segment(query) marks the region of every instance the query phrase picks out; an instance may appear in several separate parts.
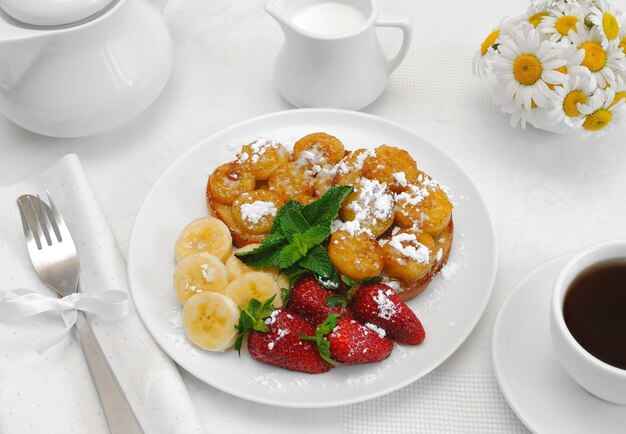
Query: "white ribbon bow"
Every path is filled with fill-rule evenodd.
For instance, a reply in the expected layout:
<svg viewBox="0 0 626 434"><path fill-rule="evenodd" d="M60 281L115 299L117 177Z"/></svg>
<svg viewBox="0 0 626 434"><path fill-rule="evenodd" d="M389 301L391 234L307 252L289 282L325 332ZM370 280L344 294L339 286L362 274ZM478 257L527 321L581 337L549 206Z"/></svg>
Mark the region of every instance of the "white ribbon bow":
<svg viewBox="0 0 626 434"><path fill-rule="evenodd" d="M42 295L31 290L22 288L5 292L0 301L0 319L15 319L28 317L49 311L58 311L64 320L66 327L40 339L32 346L37 352L43 353L61 341L69 332L77 321L78 311L91 312L112 319L120 319L128 313L128 296L126 292L118 290L107 290L101 291L94 295L88 295L81 293L74 293L62 298L52 296Z"/></svg>

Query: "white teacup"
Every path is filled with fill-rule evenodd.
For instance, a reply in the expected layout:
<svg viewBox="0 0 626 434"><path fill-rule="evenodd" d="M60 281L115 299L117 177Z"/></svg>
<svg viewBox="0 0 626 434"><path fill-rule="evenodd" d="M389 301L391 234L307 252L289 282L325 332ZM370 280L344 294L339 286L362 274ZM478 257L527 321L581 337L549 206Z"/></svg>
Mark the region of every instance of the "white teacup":
<svg viewBox="0 0 626 434"><path fill-rule="evenodd" d="M554 284L550 314L551 335L556 352L562 365L572 378L581 386L595 396L614 403L626 404L626 370L615 367L595 357L579 344L573 336L565 323L563 311L564 300L568 289L576 277L580 275L583 271L596 264L617 259L626 259L626 240L607 242L590 247L573 256L563 267Z"/></svg>

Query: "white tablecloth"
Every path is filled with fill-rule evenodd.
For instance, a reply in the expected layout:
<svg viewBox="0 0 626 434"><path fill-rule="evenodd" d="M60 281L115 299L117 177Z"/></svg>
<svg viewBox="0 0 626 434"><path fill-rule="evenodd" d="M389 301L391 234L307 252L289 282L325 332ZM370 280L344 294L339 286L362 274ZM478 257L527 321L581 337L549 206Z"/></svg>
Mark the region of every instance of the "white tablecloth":
<svg viewBox="0 0 626 434"><path fill-rule="evenodd" d="M626 214L625 127L620 127L598 141L583 141L532 130L510 129L508 119L490 106L491 84L471 76L471 59L483 36L504 16L525 11L524 0L478 1L440 0L436 1L390 0L382 3L383 12L411 14L414 24L414 39L409 55L391 79L386 94L364 111L402 123L454 156L480 188L498 229L499 267L493 296L481 321L460 350L434 372L417 383L385 397L357 405L325 410L287 410L247 402L208 387L188 374L181 372L208 432L306 433L319 432L477 432L527 432L504 401L494 377L489 353L493 321L502 300L516 282L537 265L554 256L602 240L626 237L622 216ZM0 118L0 185L15 182L34 173L68 152L77 153L122 251L126 252L134 218L149 188L169 165L190 147L217 130L254 116L291 107L273 89L272 64L283 38L277 25L262 10L262 0L172 0L165 11L176 49L173 76L159 100L137 119L110 133L91 138L68 140L46 138L26 132ZM398 43L394 31L385 31L381 36L391 52ZM619 0L618 6L626 10L626 2Z"/></svg>

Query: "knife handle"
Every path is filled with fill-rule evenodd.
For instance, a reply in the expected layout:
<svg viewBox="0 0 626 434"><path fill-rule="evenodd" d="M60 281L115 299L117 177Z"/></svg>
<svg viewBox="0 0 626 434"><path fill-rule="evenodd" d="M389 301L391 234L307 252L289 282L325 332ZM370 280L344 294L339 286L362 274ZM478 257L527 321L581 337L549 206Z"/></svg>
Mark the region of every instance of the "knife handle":
<svg viewBox="0 0 626 434"><path fill-rule="evenodd" d="M111 434L145 434L142 429L132 409L99 344L96 339L92 329L85 317L84 313L79 311L76 326L80 343L91 375L97 390Z"/></svg>

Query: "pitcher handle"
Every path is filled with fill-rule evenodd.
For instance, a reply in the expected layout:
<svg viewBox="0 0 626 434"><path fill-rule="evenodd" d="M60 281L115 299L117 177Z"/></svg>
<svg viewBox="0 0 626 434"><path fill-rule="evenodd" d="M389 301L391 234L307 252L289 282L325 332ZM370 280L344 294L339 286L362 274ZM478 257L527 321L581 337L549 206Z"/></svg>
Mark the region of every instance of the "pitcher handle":
<svg viewBox="0 0 626 434"><path fill-rule="evenodd" d="M387 68L389 73L393 72L400 65L407 53L412 40L412 30L409 18L405 16L392 16L384 15L379 17L375 23L375 27L386 27L399 28L402 32L403 39L402 40L402 44L397 54L393 58L388 60Z"/></svg>

